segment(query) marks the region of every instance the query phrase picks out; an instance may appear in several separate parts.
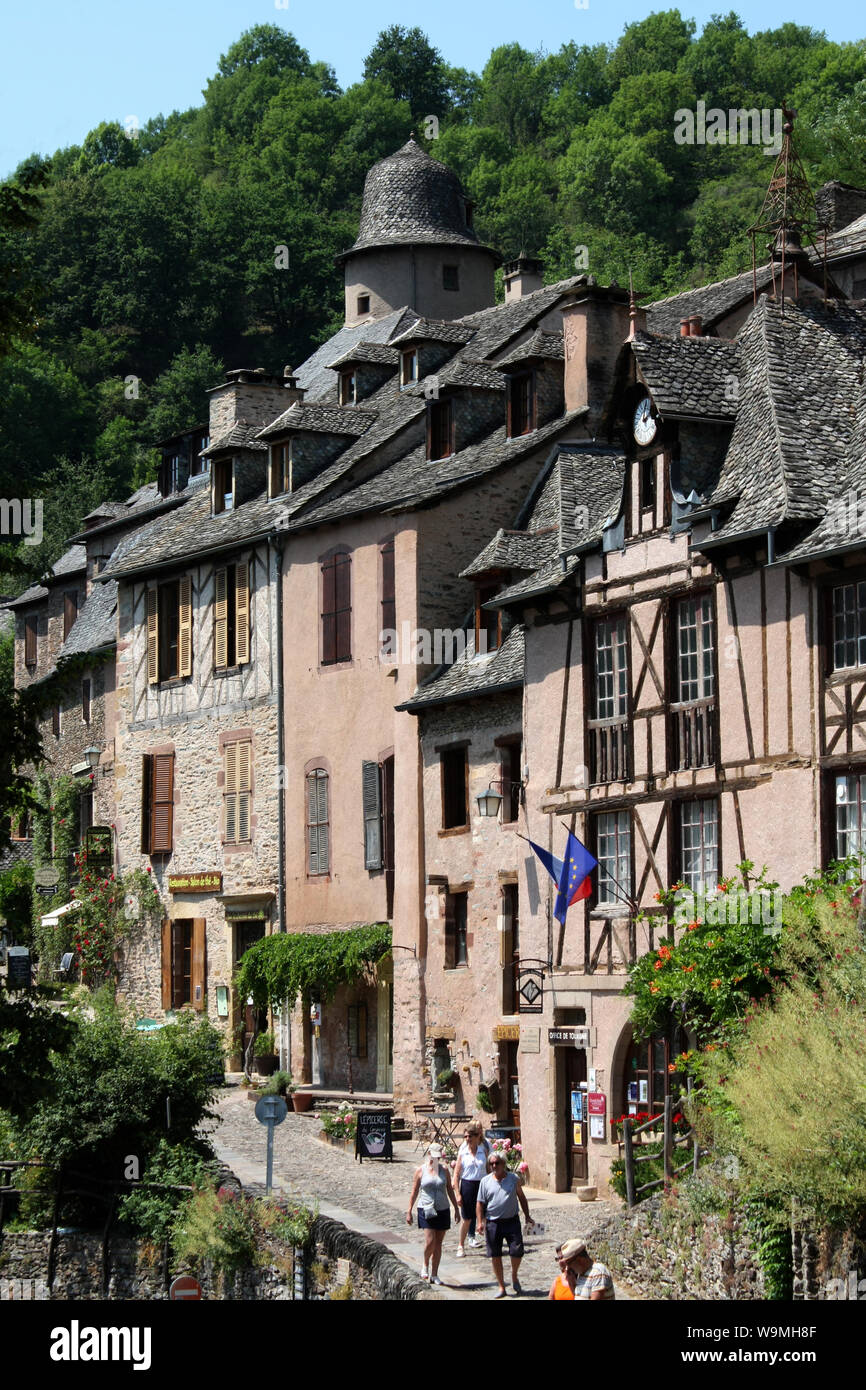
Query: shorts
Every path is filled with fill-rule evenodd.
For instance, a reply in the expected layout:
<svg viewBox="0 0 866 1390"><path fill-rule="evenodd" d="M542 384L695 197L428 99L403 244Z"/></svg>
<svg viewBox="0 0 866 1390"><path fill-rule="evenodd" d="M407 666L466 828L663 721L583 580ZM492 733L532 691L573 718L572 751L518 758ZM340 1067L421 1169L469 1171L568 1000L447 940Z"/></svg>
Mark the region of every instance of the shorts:
<svg viewBox="0 0 866 1390"><path fill-rule="evenodd" d="M518 1257L524 1254L523 1236L519 1216L497 1220L487 1220L485 1227L486 1252L489 1257L501 1258L503 1241L507 1242L509 1256Z"/></svg>
<svg viewBox="0 0 866 1390"><path fill-rule="evenodd" d="M473 1233L475 1228L478 1190L480 1186L480 1180L461 1179L460 1188L461 1207L463 1220L470 1222Z"/></svg>
<svg viewBox="0 0 866 1390"><path fill-rule="evenodd" d="M427 1216L420 1206L417 1211L418 1225L419 1229L426 1229L447 1231L450 1227L451 1217L450 1209Z"/></svg>

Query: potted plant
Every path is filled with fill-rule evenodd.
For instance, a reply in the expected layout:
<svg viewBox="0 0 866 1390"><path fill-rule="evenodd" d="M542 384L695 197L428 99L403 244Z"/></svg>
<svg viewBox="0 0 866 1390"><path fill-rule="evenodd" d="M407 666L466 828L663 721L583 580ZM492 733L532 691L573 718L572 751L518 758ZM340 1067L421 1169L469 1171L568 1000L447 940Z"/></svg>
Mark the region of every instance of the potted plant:
<svg viewBox="0 0 866 1390"><path fill-rule="evenodd" d="M269 1076L276 1070L278 1061L275 1051L275 1036L271 1029L257 1036L254 1046L254 1053L256 1069L260 1075Z"/></svg>
<svg viewBox="0 0 866 1390"><path fill-rule="evenodd" d="M480 1110L487 1114L494 1114L498 1111L499 1100L497 1083L494 1082L489 1084L480 1084L477 1095L477 1103Z"/></svg>
<svg viewBox="0 0 866 1390"><path fill-rule="evenodd" d="M312 1107L314 1096L312 1092L299 1089L295 1086L292 1092L292 1099L295 1111L299 1113L308 1111Z"/></svg>

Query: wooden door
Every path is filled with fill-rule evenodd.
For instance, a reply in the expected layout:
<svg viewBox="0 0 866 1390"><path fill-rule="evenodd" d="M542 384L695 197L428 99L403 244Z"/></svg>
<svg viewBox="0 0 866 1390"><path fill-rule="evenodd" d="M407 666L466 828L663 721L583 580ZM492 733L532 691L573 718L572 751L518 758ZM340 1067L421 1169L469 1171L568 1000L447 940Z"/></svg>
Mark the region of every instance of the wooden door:
<svg viewBox="0 0 866 1390"><path fill-rule="evenodd" d="M558 1049L562 1054L563 1098L562 1102L566 1153L566 1175L569 1189L575 1181L582 1182L588 1178L588 1150L587 1141L588 1121L586 1112L587 1092L580 1084L586 1081L586 1052L572 1047ZM580 1120L574 1119L580 1113Z"/></svg>
<svg viewBox="0 0 866 1390"><path fill-rule="evenodd" d="M520 1102L518 1056L518 1050L519 1044L515 1041L506 1043L506 1075L507 1079L506 1100L506 1112L508 1116L508 1123L514 1127L513 1141L519 1140L520 1134Z"/></svg>

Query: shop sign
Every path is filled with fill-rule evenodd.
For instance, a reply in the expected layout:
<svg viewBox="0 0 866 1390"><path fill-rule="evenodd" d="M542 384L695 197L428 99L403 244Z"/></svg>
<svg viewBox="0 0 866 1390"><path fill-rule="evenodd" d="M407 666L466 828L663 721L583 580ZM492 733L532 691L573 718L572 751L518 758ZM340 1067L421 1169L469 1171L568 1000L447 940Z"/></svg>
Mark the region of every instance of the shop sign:
<svg viewBox="0 0 866 1390"><path fill-rule="evenodd" d="M232 920L255 921L267 921L269 917L269 909L265 907L246 907L234 905L225 905L225 918Z"/></svg>
<svg viewBox="0 0 866 1390"><path fill-rule="evenodd" d="M525 1053L536 1053L540 1052L540 1028L524 1028L521 1033L520 1040L520 1050Z"/></svg>
<svg viewBox="0 0 866 1390"><path fill-rule="evenodd" d="M375 1110L371 1111L358 1111L356 1117L356 1134L355 1155L361 1163L364 1158L392 1161L393 1157L391 1128L392 1112L388 1110Z"/></svg>
<svg viewBox="0 0 866 1390"><path fill-rule="evenodd" d="M218 892L222 891L222 874L218 872L201 872L197 873L168 875L168 889L171 894L184 893L196 893L204 891Z"/></svg>
<svg viewBox="0 0 866 1390"><path fill-rule="evenodd" d="M571 1027L548 1028L548 1041L551 1046L571 1046L580 1049L587 1049L590 1045L590 1032L589 1027L569 1026Z"/></svg>
<svg viewBox="0 0 866 1390"><path fill-rule="evenodd" d="M600 1116L604 1116L606 1112L606 1094L599 1092L588 1092L588 1112L590 1116L596 1115Z"/></svg>
<svg viewBox="0 0 866 1390"><path fill-rule="evenodd" d="M493 1031L493 1041L497 1042L508 1041L520 1041L520 1024L503 1024L494 1026Z"/></svg>

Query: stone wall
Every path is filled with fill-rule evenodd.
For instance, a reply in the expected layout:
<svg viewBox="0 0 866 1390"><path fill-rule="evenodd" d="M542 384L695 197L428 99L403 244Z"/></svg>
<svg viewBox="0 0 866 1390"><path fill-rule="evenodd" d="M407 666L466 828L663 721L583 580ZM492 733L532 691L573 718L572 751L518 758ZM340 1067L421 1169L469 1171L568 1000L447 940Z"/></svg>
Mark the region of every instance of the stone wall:
<svg viewBox="0 0 866 1390"><path fill-rule="evenodd" d="M409 1301L435 1298L427 1284L384 1246L368 1237L349 1230L345 1225L330 1218L319 1216L313 1228L313 1246L307 1257L307 1298L312 1300L348 1298L367 1301Z"/></svg>

